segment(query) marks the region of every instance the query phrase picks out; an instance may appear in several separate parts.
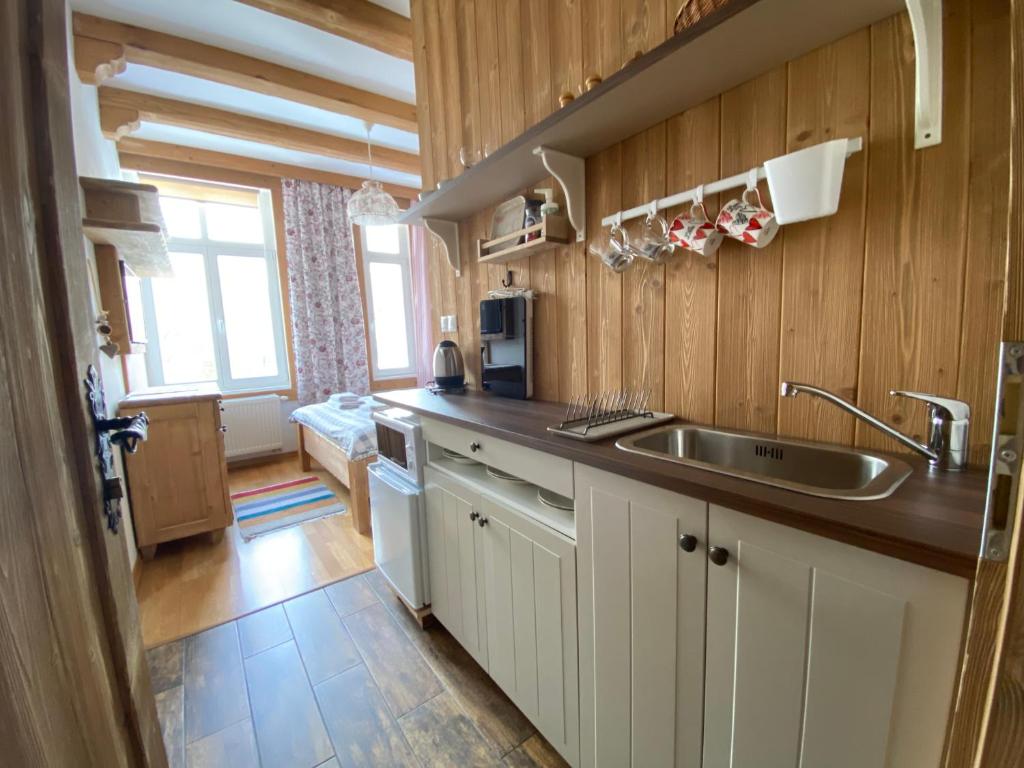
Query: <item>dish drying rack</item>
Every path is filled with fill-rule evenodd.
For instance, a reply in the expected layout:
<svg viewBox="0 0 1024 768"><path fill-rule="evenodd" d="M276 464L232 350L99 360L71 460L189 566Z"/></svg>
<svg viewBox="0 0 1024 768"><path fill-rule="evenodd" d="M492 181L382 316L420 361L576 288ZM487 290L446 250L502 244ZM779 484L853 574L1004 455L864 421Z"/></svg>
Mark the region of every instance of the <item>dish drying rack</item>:
<svg viewBox="0 0 1024 768"><path fill-rule="evenodd" d="M568 403L563 420L557 425L547 427L549 432L582 441L592 442L670 421L675 418L673 414L648 410L651 390L617 390L590 396L586 395L575 397Z"/></svg>

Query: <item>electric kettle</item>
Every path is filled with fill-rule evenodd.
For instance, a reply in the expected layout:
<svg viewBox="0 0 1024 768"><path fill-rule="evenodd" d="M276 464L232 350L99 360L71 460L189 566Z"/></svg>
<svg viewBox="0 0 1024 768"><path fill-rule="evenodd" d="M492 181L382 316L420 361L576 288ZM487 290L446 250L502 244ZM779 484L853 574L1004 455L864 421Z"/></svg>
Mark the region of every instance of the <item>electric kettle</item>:
<svg viewBox="0 0 1024 768"><path fill-rule="evenodd" d="M459 348L453 341L445 339L440 342L435 349L433 357L433 374L436 386L444 390L461 390L464 386L464 364L463 357Z"/></svg>

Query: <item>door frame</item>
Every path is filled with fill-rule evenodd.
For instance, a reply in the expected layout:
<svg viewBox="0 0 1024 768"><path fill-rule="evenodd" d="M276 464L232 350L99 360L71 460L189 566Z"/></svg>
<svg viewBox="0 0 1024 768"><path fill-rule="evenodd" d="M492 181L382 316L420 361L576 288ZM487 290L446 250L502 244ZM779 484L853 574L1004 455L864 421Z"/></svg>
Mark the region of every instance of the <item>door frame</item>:
<svg viewBox="0 0 1024 768"><path fill-rule="evenodd" d="M4 182L0 195L0 294L4 315L0 328L0 425L7 438L0 450L4 493L0 494L0 558L6 563L0 596L0 729L5 759L20 765L167 766L138 620L138 614L124 538L107 530L92 428L83 382L88 366L99 363L71 123L66 6L61 0L15 0L0 5L0 49L6 76L0 84L0 103L6 122L0 164Z"/></svg>

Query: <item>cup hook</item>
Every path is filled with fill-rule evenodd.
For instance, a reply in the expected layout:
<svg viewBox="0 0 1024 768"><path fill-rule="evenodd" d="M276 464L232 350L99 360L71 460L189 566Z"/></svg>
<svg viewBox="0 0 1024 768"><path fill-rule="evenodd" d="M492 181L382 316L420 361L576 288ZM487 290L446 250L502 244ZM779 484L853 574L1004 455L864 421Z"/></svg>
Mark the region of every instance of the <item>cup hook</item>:
<svg viewBox="0 0 1024 768"><path fill-rule="evenodd" d="M648 218L652 220L657 216L658 212L658 200L654 199L649 203L648 208Z"/></svg>
<svg viewBox="0 0 1024 768"><path fill-rule="evenodd" d="M746 188L748 192L757 190L758 182L758 167L754 167L748 171Z"/></svg>

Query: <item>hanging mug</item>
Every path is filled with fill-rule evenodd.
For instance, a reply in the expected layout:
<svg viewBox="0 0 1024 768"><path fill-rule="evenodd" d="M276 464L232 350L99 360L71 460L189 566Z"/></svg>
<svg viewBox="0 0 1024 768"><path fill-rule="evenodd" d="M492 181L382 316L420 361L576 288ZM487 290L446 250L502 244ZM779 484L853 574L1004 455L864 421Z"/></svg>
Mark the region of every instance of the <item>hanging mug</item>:
<svg viewBox="0 0 1024 768"><path fill-rule="evenodd" d="M722 234L759 249L766 247L774 238L778 231L779 226L774 213L763 205L757 185L757 169L752 169L748 179L747 188L739 198L729 201L721 210L716 221L716 227Z"/></svg>
<svg viewBox="0 0 1024 768"><path fill-rule="evenodd" d="M717 251L723 239L723 235L710 220L703 203L702 190L699 189L697 198L687 214L676 217L671 224L669 235L672 242L684 248L707 258L712 258Z"/></svg>
<svg viewBox="0 0 1024 768"><path fill-rule="evenodd" d="M629 245L630 251L635 255L655 263L662 263L672 252L674 247L669 238L669 226L665 218L656 212L655 208L653 203L651 209L644 221L640 235L634 244Z"/></svg>
<svg viewBox="0 0 1024 768"><path fill-rule="evenodd" d="M629 244L628 236L620 223L612 224L607 244L602 247L599 243L593 242L588 246L588 250L595 255L608 267L617 273L624 272L632 263L634 259L634 253Z"/></svg>

